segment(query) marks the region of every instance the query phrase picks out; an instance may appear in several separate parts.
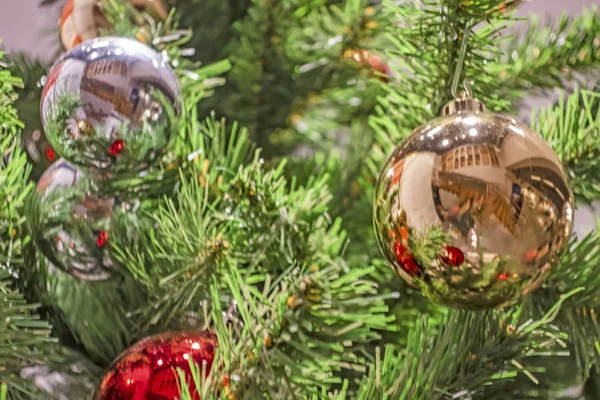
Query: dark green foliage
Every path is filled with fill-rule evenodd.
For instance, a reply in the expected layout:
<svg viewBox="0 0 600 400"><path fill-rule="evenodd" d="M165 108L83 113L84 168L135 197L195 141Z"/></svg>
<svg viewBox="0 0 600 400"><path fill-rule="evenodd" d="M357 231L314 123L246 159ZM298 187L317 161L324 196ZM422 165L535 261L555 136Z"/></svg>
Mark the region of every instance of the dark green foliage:
<svg viewBox="0 0 600 400"><path fill-rule="evenodd" d="M234 27L235 23L246 16L250 4L250 0L187 0L185 1L174 1L170 2L176 7L179 24L184 27L193 27L194 34L190 41L189 46L196 50L193 58L205 64L215 62L228 57L230 43L239 35Z"/></svg>
<svg viewBox="0 0 600 400"><path fill-rule="evenodd" d="M37 129L41 129L40 108L39 104L42 91L42 78L46 73L49 66L38 60L34 60L24 54L11 54L8 58L8 65L11 72L14 76L19 76L22 81L22 85L16 89L16 93L20 96L14 101L14 106L19 111L20 119L24 124L26 130L31 131Z"/></svg>

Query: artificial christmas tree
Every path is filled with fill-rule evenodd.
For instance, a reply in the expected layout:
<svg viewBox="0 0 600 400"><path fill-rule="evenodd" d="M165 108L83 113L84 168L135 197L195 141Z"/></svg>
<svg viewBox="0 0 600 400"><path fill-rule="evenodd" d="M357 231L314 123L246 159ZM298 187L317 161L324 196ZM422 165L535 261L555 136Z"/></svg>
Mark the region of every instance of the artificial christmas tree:
<svg viewBox="0 0 600 400"><path fill-rule="evenodd" d="M590 8L575 18L564 17L555 28L532 20L524 36L509 37L503 28L516 21L510 10L518 3L498 0L346 1L282 0L221 1L173 0L168 17L152 16L124 0L104 0L91 4L101 12L103 22L96 42L125 41L154 48L152 65L158 70L168 63L181 89L181 106L173 90L151 90L168 118L157 146L142 146L130 158L136 123L114 124L123 108L103 119L69 115L81 97L45 98L36 81L49 92L57 74L14 54L10 71L0 71L0 110L4 148L0 174L6 183L0 205L6 293L22 293L32 305L7 301L2 317L41 305L40 314L51 322L55 345L47 345L48 324L33 333L9 322L0 348L18 348L25 356L8 355L0 375L12 399L92 398L93 393L129 393L127 398L148 398L143 390L121 391L104 376L119 354L141 339L177 332L206 332L218 345L209 368L179 363L196 349L181 351L176 375L169 371L167 396L185 399L319 399L505 399L593 397L599 333L595 308L600 298L598 233L569 238L572 207L599 199L600 95L586 86L600 63L600 13ZM456 310L428 300L394 274L379 250L372 217L378 175L395 148L402 145L415 127L426 126L456 97L460 81L491 113L474 115L481 135L499 118L524 146L524 162L515 166L496 157L503 147L495 140L463 152L437 167L470 168L488 185L466 201L472 221L452 219L453 190L441 195L435 212L450 218L442 229L489 226L502 238L519 229L540 235L515 242L511 268L491 268L495 289L512 284L516 272L524 280L481 308L505 306L485 311ZM408 221L395 232L397 242L386 242L386 254L411 279L431 279L430 266L450 273L439 280L452 285L468 271L470 285L459 289L478 299L489 300L473 265L474 247L436 235L411 239L413 215L384 214L382 221ZM11 109L15 100L28 133L42 127L35 109L49 99L59 105L44 133L53 141L57 159L48 174L69 159L90 174L84 190L70 190L63 201L50 201L45 190L35 191L30 180L37 180L17 146L21 124ZM517 116L523 98L533 90L563 89L559 103L533 113L531 129L500 114ZM135 86L110 82L103 92L87 85L90 101L110 91L131 101ZM495 189L513 179L539 197L525 200ZM49 242L43 222L51 220L57 233L71 232L82 243ZM411 211L425 213L428 203L415 190ZM12 90L21 75L25 83L18 102ZM461 131L444 139L460 142L464 121L452 121ZM575 77L582 87L569 95L564 89ZM538 210L516 217L500 205L513 204L512 211ZM79 262L81 254L100 254L92 264ZM73 148L72 135L92 141ZM406 197L389 192L388 206ZM420 170L402 173L417 183ZM74 85L78 77L62 76L65 85ZM59 246L74 258L55 257ZM94 210L93 218L81 217L80 210ZM94 157L72 159L86 151ZM465 306L455 298L444 303ZM535 256L520 245L536 248ZM31 372L36 365L49 373ZM378 235L391 235L379 226Z"/></svg>

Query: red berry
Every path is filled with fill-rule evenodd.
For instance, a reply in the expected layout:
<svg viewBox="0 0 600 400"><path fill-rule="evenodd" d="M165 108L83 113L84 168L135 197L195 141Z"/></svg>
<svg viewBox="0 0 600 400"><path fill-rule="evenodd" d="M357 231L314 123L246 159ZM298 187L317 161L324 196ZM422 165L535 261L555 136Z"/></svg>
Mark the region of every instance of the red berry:
<svg viewBox="0 0 600 400"><path fill-rule="evenodd" d="M116 156L121 153L124 148L124 144L123 140L119 139L118 139L111 144L108 150L108 151L112 156Z"/></svg>
<svg viewBox="0 0 600 400"><path fill-rule="evenodd" d="M54 161L56 158L56 154L55 150L51 147L50 147L46 149L45 153L47 160L52 161Z"/></svg>
<svg viewBox="0 0 600 400"><path fill-rule="evenodd" d="M502 281L507 281L509 279L509 275L510 274L502 272L504 273L499 273L497 276L497 280Z"/></svg>
<svg viewBox="0 0 600 400"><path fill-rule="evenodd" d="M407 249L398 242L395 242L395 254L398 261L401 267L409 274L413 276L419 276L421 271L419 266L410 253Z"/></svg>
<svg viewBox="0 0 600 400"><path fill-rule="evenodd" d="M457 267L463 263L465 259L464 253L458 248L450 246L445 246L444 252L442 253L441 258L442 262L447 265Z"/></svg>
<svg viewBox="0 0 600 400"><path fill-rule="evenodd" d="M98 247L102 248L106 246L108 239L109 236L107 232L103 230L102 230L98 233L96 241Z"/></svg>
<svg viewBox="0 0 600 400"><path fill-rule="evenodd" d="M380 73L379 78L382 82L389 82L390 68L379 56L375 55L370 55L367 60L370 66L376 71Z"/></svg>

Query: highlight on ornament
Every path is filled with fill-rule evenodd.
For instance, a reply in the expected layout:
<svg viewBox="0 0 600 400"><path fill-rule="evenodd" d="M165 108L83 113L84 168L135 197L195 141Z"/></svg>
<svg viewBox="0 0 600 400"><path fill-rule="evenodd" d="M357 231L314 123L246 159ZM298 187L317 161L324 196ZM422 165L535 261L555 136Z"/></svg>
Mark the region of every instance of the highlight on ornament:
<svg viewBox="0 0 600 400"><path fill-rule="evenodd" d="M164 58L150 47L131 39L106 37L85 42L69 51L56 62L50 72L41 99L42 120L47 137L57 153L78 166L99 170L124 171L143 171L155 165L169 148L172 138L177 129L182 106L181 88L173 70Z"/></svg>
<svg viewBox="0 0 600 400"><path fill-rule="evenodd" d="M444 305L473 310L485 309L512 304L539 286L567 246L573 225L573 197L564 168L548 144L536 133L513 118L489 112L480 101L469 98L460 98L450 102L444 109L443 116L419 128L392 153L379 178L374 201L374 225L380 248L391 266L407 282L419 288L425 296Z"/></svg>

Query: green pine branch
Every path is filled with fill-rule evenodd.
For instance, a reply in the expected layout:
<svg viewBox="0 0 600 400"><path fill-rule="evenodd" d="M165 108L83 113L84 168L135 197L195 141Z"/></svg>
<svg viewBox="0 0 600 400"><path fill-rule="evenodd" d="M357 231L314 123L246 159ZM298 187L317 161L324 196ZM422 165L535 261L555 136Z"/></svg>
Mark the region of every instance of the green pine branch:
<svg viewBox="0 0 600 400"><path fill-rule="evenodd" d="M573 94L567 97L562 93L557 105L549 106L534 113L531 124L534 131L538 132L548 141L563 163L568 172L575 197L578 202L589 203L600 198L600 164L598 160L600 153L600 108L600 93L581 90L576 90Z"/></svg>
<svg viewBox="0 0 600 400"><path fill-rule="evenodd" d="M386 297L377 295L376 286L367 279L368 269L354 271L342 275L338 266L334 264L322 270L315 267L292 266L283 274L272 279L268 275L264 286L254 287L234 269L225 277L238 309L244 327L237 340L237 345L245 344L245 352L250 354L241 365L233 363L235 372L240 378L236 388L248 398L255 398L263 393L269 398L302 398L320 388L340 385L344 376L362 376L366 371L365 366L370 357L365 345L377 339L378 335L372 329L387 329L390 318L385 316L386 308L382 301ZM238 361L234 356L231 361Z"/></svg>
<svg viewBox="0 0 600 400"><path fill-rule="evenodd" d="M24 129L31 131L37 129L41 129L40 108L39 103L41 96L43 78L50 66L40 60L34 59L27 55L20 53L12 53L7 58L7 63L13 76L17 76L21 79L22 83L16 90L18 97L14 102L14 106L17 110L24 125Z"/></svg>
<svg viewBox="0 0 600 400"><path fill-rule="evenodd" d="M600 238L597 231L589 234L580 240L574 240L568 250L557 265L553 266L553 272L542 288L534 292L527 301L533 315L538 314L567 291L575 287L585 287L585 291L569 299L559 313L555 322L558 327L569 335L569 341L573 349L573 354L579 374L584 378L588 377L589 372L592 367L600 362L600 333L598 322L597 309L600 305L600 280L596 271L597 266L600 262Z"/></svg>
<svg viewBox="0 0 600 400"><path fill-rule="evenodd" d="M8 385L9 400L15 399L44 398L32 384L19 376L21 371L24 366L46 362L46 359L41 350L54 340L49 337L51 327L47 322L40 320L36 312L40 305L27 303L22 294L12 288L13 277L3 268L0 272L0 315L2 315L2 322L0 328L0 381Z"/></svg>
<svg viewBox="0 0 600 400"><path fill-rule="evenodd" d="M378 40L378 36L385 28L387 20L383 18L378 8L370 6L368 1L358 0L351 0L342 5L333 5L318 7L299 7L294 10L294 18L302 18L302 23L290 28L288 36L284 43L286 55L295 65L294 74L296 78L303 78L302 84L296 87L303 95L329 88L335 89L338 83L343 84L344 80L360 76L356 69L369 69L368 57L363 52L369 50Z"/></svg>
<svg viewBox="0 0 600 400"><path fill-rule="evenodd" d="M237 301L243 321L252 344L248 348L261 362L239 372L246 384L252 383L253 391L274 390L278 393L304 393L306 384L325 386L341 382L340 373L344 370L360 372L369 356L366 345L378 338L377 330L393 329L384 301L388 296L377 294L377 285L368 278L373 268L349 269L342 259L346 238L338 223L331 223L326 213L330 196L325 185L327 177L314 178L302 187L283 178L283 164L274 170L265 170L258 154L245 166L249 147L246 134L226 131L223 124L209 121L202 132L206 142L197 152L198 160L192 164L190 178L184 179L177 199L169 200L150 216L156 223L156 234L140 239L144 246L131 246L128 238L117 238L117 247L123 262L143 285L150 296L149 307L139 311L145 315L146 327L197 326L207 322L206 308L210 309L210 292L217 290L219 302ZM280 379L289 380L290 387L277 388L272 385ZM215 288L208 285L212 279L220 284Z"/></svg>
<svg viewBox="0 0 600 400"><path fill-rule="evenodd" d="M147 300L138 286L131 278L121 276L118 272L114 272L112 277L105 281L83 281L79 278L59 269L41 255L35 270L38 290L42 293L40 301L54 326L53 334L65 343L69 343L83 350L88 359L101 366L108 367L120 353L132 343L145 337L146 333L141 334L136 328L137 319L129 313L140 308Z"/></svg>
<svg viewBox="0 0 600 400"><path fill-rule="evenodd" d="M487 64L486 69L497 81L495 91L498 95L506 97L521 97L531 90L535 90L562 87L570 81L580 79L580 74L591 74L600 64L600 43L598 39L600 32L600 11L595 6L582 10L581 16L573 17L562 14L555 25L550 21L541 22L539 17L531 17L527 31L522 35L516 35L504 49L504 56L491 63Z"/></svg>
<svg viewBox="0 0 600 400"><path fill-rule="evenodd" d="M368 378L363 379L357 398L362 399L380 398L385 399L418 399L469 398L502 399L507 394L496 390L495 385L503 386L506 381L522 373L536 382L536 378L526 367L525 362L529 356L546 351L552 351L554 345L564 339L563 335L551 325L559 306L578 290L564 295L545 315L537 320L526 319L520 307L504 311L494 311L482 313L451 312L442 326L434 332L424 317L412 332L405 351L399 352L391 346L387 347L383 359L375 364Z"/></svg>
<svg viewBox="0 0 600 400"><path fill-rule="evenodd" d="M147 315L145 327L158 323L167 324L182 316L182 310L201 303L207 294L209 277L217 268L218 259L224 245L222 221L230 219L224 211L216 212L215 208L222 203L229 182L244 162L248 160L253 147L248 141L247 130L238 130L235 125L230 131L224 121L216 121L214 117L205 123L191 122L189 142L197 144L196 152L189 154L186 169L182 169L182 182L177 198L165 199L147 218L154 223L159 234L154 232L145 225L134 228L134 234L128 234L132 230L115 229L115 254L117 258L154 299L148 309L143 312Z"/></svg>
<svg viewBox="0 0 600 400"><path fill-rule="evenodd" d="M177 19L182 27L193 27L194 34L189 43L189 47L195 49L194 59L206 63L210 63L227 58L231 43L238 39L238 33L234 26L236 22L247 16L250 0L178 0L173 2L177 10Z"/></svg>

